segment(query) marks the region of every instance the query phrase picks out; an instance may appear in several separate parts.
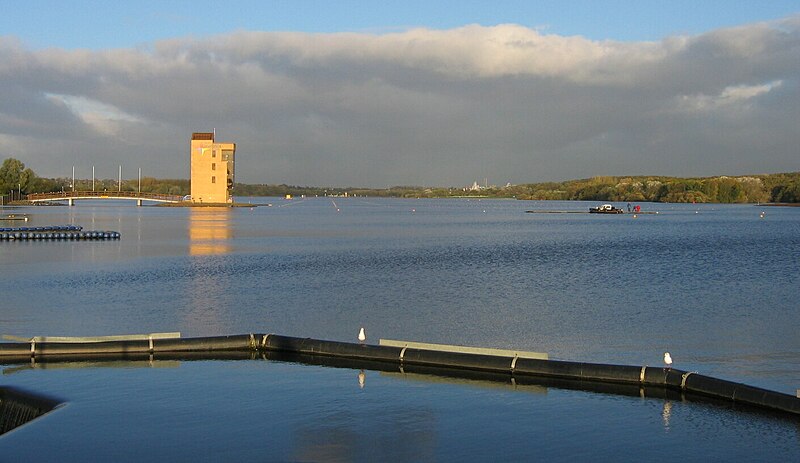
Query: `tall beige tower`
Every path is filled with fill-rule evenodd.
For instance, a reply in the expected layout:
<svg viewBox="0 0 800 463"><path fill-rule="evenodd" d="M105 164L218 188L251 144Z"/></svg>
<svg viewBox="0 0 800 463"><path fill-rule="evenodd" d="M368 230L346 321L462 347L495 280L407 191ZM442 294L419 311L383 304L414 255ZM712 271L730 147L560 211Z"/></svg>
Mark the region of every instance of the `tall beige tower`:
<svg viewBox="0 0 800 463"><path fill-rule="evenodd" d="M216 143L214 139L214 133L201 133L192 133L190 148L191 172L191 201L197 203L232 203L231 193L234 183L234 173L235 143Z"/></svg>

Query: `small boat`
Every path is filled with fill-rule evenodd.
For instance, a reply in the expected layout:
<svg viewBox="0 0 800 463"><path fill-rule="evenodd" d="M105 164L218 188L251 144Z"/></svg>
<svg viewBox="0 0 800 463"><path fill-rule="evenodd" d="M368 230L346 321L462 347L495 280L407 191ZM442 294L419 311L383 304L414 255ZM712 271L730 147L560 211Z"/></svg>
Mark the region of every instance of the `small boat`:
<svg viewBox="0 0 800 463"><path fill-rule="evenodd" d="M6 214L8 215L0 216L0 220L7 220L12 221L10 220L21 221L28 221L29 219L26 215Z"/></svg>
<svg viewBox="0 0 800 463"><path fill-rule="evenodd" d="M604 204L597 207L590 207L589 210L590 213L613 214L623 214L625 210L617 208L610 204Z"/></svg>

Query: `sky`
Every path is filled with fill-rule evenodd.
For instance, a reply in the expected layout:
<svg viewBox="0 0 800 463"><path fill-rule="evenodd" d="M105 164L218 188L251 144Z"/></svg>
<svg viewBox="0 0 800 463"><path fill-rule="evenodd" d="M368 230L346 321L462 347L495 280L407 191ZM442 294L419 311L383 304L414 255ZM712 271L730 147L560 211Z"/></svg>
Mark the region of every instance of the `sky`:
<svg viewBox="0 0 800 463"><path fill-rule="evenodd" d="M0 159L16 157L41 176L52 177L90 177L94 165L98 178L116 178L120 164L125 178L147 177L188 178L188 149L191 132L216 131L217 141L237 143L237 182L325 186L466 186L475 181L504 185L614 175L716 176L800 171L800 1L435 1L243 1L232 3L203 1L74 2L0 0Z"/></svg>

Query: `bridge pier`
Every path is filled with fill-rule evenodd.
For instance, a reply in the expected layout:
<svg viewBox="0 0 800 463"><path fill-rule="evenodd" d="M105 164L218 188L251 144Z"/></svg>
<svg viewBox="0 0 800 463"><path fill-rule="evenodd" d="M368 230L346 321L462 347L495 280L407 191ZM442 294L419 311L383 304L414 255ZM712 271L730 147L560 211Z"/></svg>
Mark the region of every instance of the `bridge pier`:
<svg viewBox="0 0 800 463"><path fill-rule="evenodd" d="M142 201L141 199L137 199L136 205L138 206L142 206Z"/></svg>
<svg viewBox="0 0 800 463"><path fill-rule="evenodd" d="M74 200L73 198L69 198L68 200L68 204L69 206L73 206L74 204Z"/></svg>

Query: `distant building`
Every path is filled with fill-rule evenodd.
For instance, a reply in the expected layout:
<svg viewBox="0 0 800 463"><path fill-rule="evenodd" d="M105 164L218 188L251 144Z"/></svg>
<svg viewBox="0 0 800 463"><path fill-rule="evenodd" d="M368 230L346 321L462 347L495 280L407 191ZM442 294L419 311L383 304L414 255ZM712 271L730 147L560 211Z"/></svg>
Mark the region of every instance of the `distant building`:
<svg viewBox="0 0 800 463"><path fill-rule="evenodd" d="M216 143L214 139L214 133L192 133L190 145L191 183L191 201L198 203L232 203L232 191L234 183L235 151L236 147L235 143Z"/></svg>

